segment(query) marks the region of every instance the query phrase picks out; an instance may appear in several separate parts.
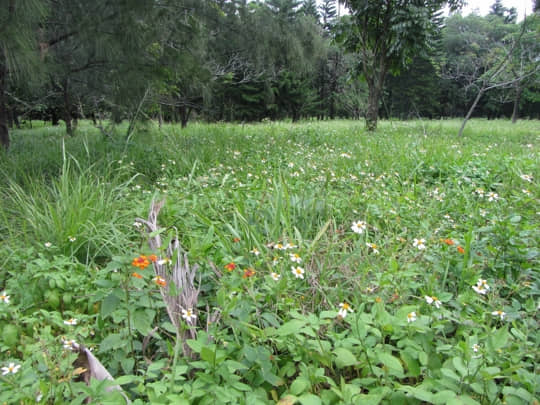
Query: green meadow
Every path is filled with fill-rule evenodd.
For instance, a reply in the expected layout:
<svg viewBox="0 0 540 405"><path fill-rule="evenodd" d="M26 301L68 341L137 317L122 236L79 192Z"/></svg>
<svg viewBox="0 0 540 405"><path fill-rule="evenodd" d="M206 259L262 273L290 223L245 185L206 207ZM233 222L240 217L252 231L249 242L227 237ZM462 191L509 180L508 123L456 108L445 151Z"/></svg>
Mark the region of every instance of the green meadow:
<svg viewBox="0 0 540 405"><path fill-rule="evenodd" d="M539 271L540 249L540 121L471 120L462 138L456 137L461 121L381 121L377 133L367 133L360 121L269 122L258 124L191 124L185 129L171 125L144 124L127 140L121 126L118 135L107 139L87 122L81 122L75 137L64 137L64 128L41 125L13 131L10 153L0 152L0 403L109 404L281 404L537 404L540 396ZM80 361L79 348L86 347L114 379L83 380L93 366ZM164 202L157 218L148 218L153 203Z"/></svg>

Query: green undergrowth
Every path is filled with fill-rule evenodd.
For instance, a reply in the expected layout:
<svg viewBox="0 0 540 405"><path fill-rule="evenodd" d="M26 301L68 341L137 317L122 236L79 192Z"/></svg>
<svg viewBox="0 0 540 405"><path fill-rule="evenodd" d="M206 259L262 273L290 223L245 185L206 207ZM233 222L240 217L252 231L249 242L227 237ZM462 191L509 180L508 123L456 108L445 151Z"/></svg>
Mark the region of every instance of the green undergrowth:
<svg viewBox="0 0 540 405"><path fill-rule="evenodd" d="M14 131L12 151L1 156L0 217L0 366L0 403L82 403L89 398L96 403L119 403L125 399L105 390L106 382L82 383L70 340L90 347L133 403L238 404L532 404L539 395L538 309L539 305L539 121L470 121L463 138L456 137L460 121L438 121L382 121L376 134L365 133L361 122L341 121L241 125L196 123L183 130L176 126L147 124L126 140L121 131L111 140L83 121L75 138L64 138L61 128L44 127ZM161 295L182 293L169 277L174 261L167 264L167 245L178 238L192 265L198 265L196 284L201 288L195 308L183 308L178 330L171 321ZM151 252L143 228L133 225L137 218L147 218L152 200L166 202L158 218L165 249ZM154 278L151 261L162 260L169 269L164 280Z"/></svg>

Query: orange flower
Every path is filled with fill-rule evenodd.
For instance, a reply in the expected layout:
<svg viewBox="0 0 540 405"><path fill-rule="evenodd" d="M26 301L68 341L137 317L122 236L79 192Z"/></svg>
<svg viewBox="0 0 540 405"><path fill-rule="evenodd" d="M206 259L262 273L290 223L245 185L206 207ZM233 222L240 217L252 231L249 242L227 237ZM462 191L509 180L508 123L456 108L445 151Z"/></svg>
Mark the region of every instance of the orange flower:
<svg viewBox="0 0 540 405"><path fill-rule="evenodd" d="M133 271L132 276L136 278L141 279L144 277L136 272L134 272Z"/></svg>
<svg viewBox="0 0 540 405"><path fill-rule="evenodd" d="M443 239L442 242L443 242L449 246L451 246L455 244L455 242L451 239L447 238L449 239Z"/></svg>
<svg viewBox="0 0 540 405"><path fill-rule="evenodd" d="M155 254L151 254L148 258L151 262L156 262L158 259L156 255Z"/></svg>
<svg viewBox="0 0 540 405"><path fill-rule="evenodd" d="M226 269L230 272L234 270L236 268L236 264L233 262L231 262L224 266L225 268Z"/></svg>
<svg viewBox="0 0 540 405"><path fill-rule="evenodd" d="M165 279L160 276L155 276L153 280L158 286L162 287L166 287L167 283L166 283Z"/></svg>
<svg viewBox="0 0 540 405"><path fill-rule="evenodd" d="M236 237L234 239L233 237L233 242L236 243L238 243L240 240L240 238Z"/></svg>
<svg viewBox="0 0 540 405"><path fill-rule="evenodd" d="M465 249L461 246L459 246L458 245L457 250L460 254L464 254L465 253Z"/></svg>
<svg viewBox="0 0 540 405"><path fill-rule="evenodd" d="M140 256L133 259L132 264L132 265L141 269L142 270L146 268L150 263L147 257L143 255L140 255Z"/></svg>
<svg viewBox="0 0 540 405"><path fill-rule="evenodd" d="M245 278L252 277L255 273L255 271L253 269L249 268L244 270L244 273L242 277Z"/></svg>

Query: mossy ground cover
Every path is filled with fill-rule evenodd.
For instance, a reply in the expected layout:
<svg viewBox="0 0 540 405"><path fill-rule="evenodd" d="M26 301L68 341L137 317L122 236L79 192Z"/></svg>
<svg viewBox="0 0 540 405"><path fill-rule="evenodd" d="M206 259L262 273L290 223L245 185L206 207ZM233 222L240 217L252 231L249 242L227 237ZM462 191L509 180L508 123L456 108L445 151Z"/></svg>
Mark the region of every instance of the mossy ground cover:
<svg viewBox="0 0 540 405"><path fill-rule="evenodd" d="M91 348L134 403L329 404L383 403L532 404L540 393L538 316L539 304L539 121L524 121L514 125L504 121L473 120L462 138L456 137L459 121L382 122L376 134L365 133L360 122L349 121L259 124L255 125L196 124L183 131L178 126L144 126L127 143L121 135L109 140L83 122L77 137L64 139L61 129L44 126L15 132L12 151L2 156L0 198L0 325L2 336L0 343L0 403L80 403L90 396L95 403L118 403L117 394L104 392L104 382L78 383L71 340ZM133 223L137 217L146 218L152 201L166 201L158 220L165 243L178 239L197 269L198 300L194 308L183 308L178 330L172 324L159 291L180 294L170 279L155 279L152 260L169 266L166 250L150 251L147 234ZM190 340L178 341L189 332Z"/></svg>

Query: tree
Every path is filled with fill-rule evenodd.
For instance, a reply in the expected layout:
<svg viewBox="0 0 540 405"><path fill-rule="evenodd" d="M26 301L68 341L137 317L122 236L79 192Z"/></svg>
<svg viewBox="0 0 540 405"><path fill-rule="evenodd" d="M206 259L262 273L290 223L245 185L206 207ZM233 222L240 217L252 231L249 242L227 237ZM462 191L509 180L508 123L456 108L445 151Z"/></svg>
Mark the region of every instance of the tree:
<svg viewBox="0 0 540 405"><path fill-rule="evenodd" d="M337 14L336 7L336 0L323 0L323 1L319 8L322 21L323 28L328 32L334 27L335 19Z"/></svg>
<svg viewBox="0 0 540 405"><path fill-rule="evenodd" d="M99 102L106 103L114 121L117 122L125 118L132 119L140 109L140 102L149 94L149 87L155 75L161 71L156 68L154 51L160 26L157 20L161 18L165 1L156 2L149 0L126 0L119 2L112 2L105 0L96 0L89 2L82 0L55 0L48 15L42 31L46 48L44 59L49 77L49 90L60 101L59 110L66 126L66 132L70 135L74 134L78 117L82 115L84 108Z"/></svg>
<svg viewBox="0 0 540 405"><path fill-rule="evenodd" d="M534 99L540 98L537 88L540 84L540 71L539 67L540 43L540 15L534 14L529 16L521 23L523 26L523 34L512 56L509 68L510 74L508 79L514 79L513 87L514 95L512 115L512 123L517 122L522 96L525 90L528 97Z"/></svg>
<svg viewBox="0 0 540 405"><path fill-rule="evenodd" d="M502 0L495 0L490 9L489 15L493 15L499 17L503 19L504 23L508 24L511 23L515 23L517 20L517 11L515 7L509 8L505 7L502 3Z"/></svg>
<svg viewBox="0 0 540 405"><path fill-rule="evenodd" d="M519 32L515 32L505 37L500 47L490 49L489 56L482 70L483 72L474 83L478 90L476 96L464 119L458 135L462 136L466 124L484 93L490 90L501 88L513 88L525 79L536 74L540 69L540 65L537 60L538 56L538 51L528 52L519 52L522 40L527 28L527 20L521 24L521 28ZM518 71L512 66L515 64L514 60L517 55L521 63L527 67Z"/></svg>
<svg viewBox="0 0 540 405"><path fill-rule="evenodd" d="M319 14L317 8L316 0L304 0L300 10L305 16L310 16L314 18L317 22L319 19Z"/></svg>
<svg viewBox="0 0 540 405"><path fill-rule="evenodd" d="M366 128L371 131L376 129L377 125L378 113L385 77L388 72L398 74L402 68L410 63L414 56L421 54L426 50L430 42L441 23L441 8L448 3L453 10L461 5L462 0L342 0L349 8L351 16L344 28L341 38L348 49L358 53L361 59L362 74L368 86L368 106L366 116Z"/></svg>
<svg viewBox="0 0 540 405"><path fill-rule="evenodd" d="M10 143L8 124L9 115L8 111L7 92L9 82L18 79L26 78L37 70L37 62L39 57L38 46L38 26L45 13L45 6L44 1L36 0L0 0L0 146L8 150Z"/></svg>
<svg viewBox="0 0 540 405"><path fill-rule="evenodd" d="M385 88L384 101L385 108L383 113L391 117L396 117L403 119L414 117L418 118L423 117L432 118L440 116L440 84L441 80L430 58L418 56L412 62L399 76L388 75Z"/></svg>

